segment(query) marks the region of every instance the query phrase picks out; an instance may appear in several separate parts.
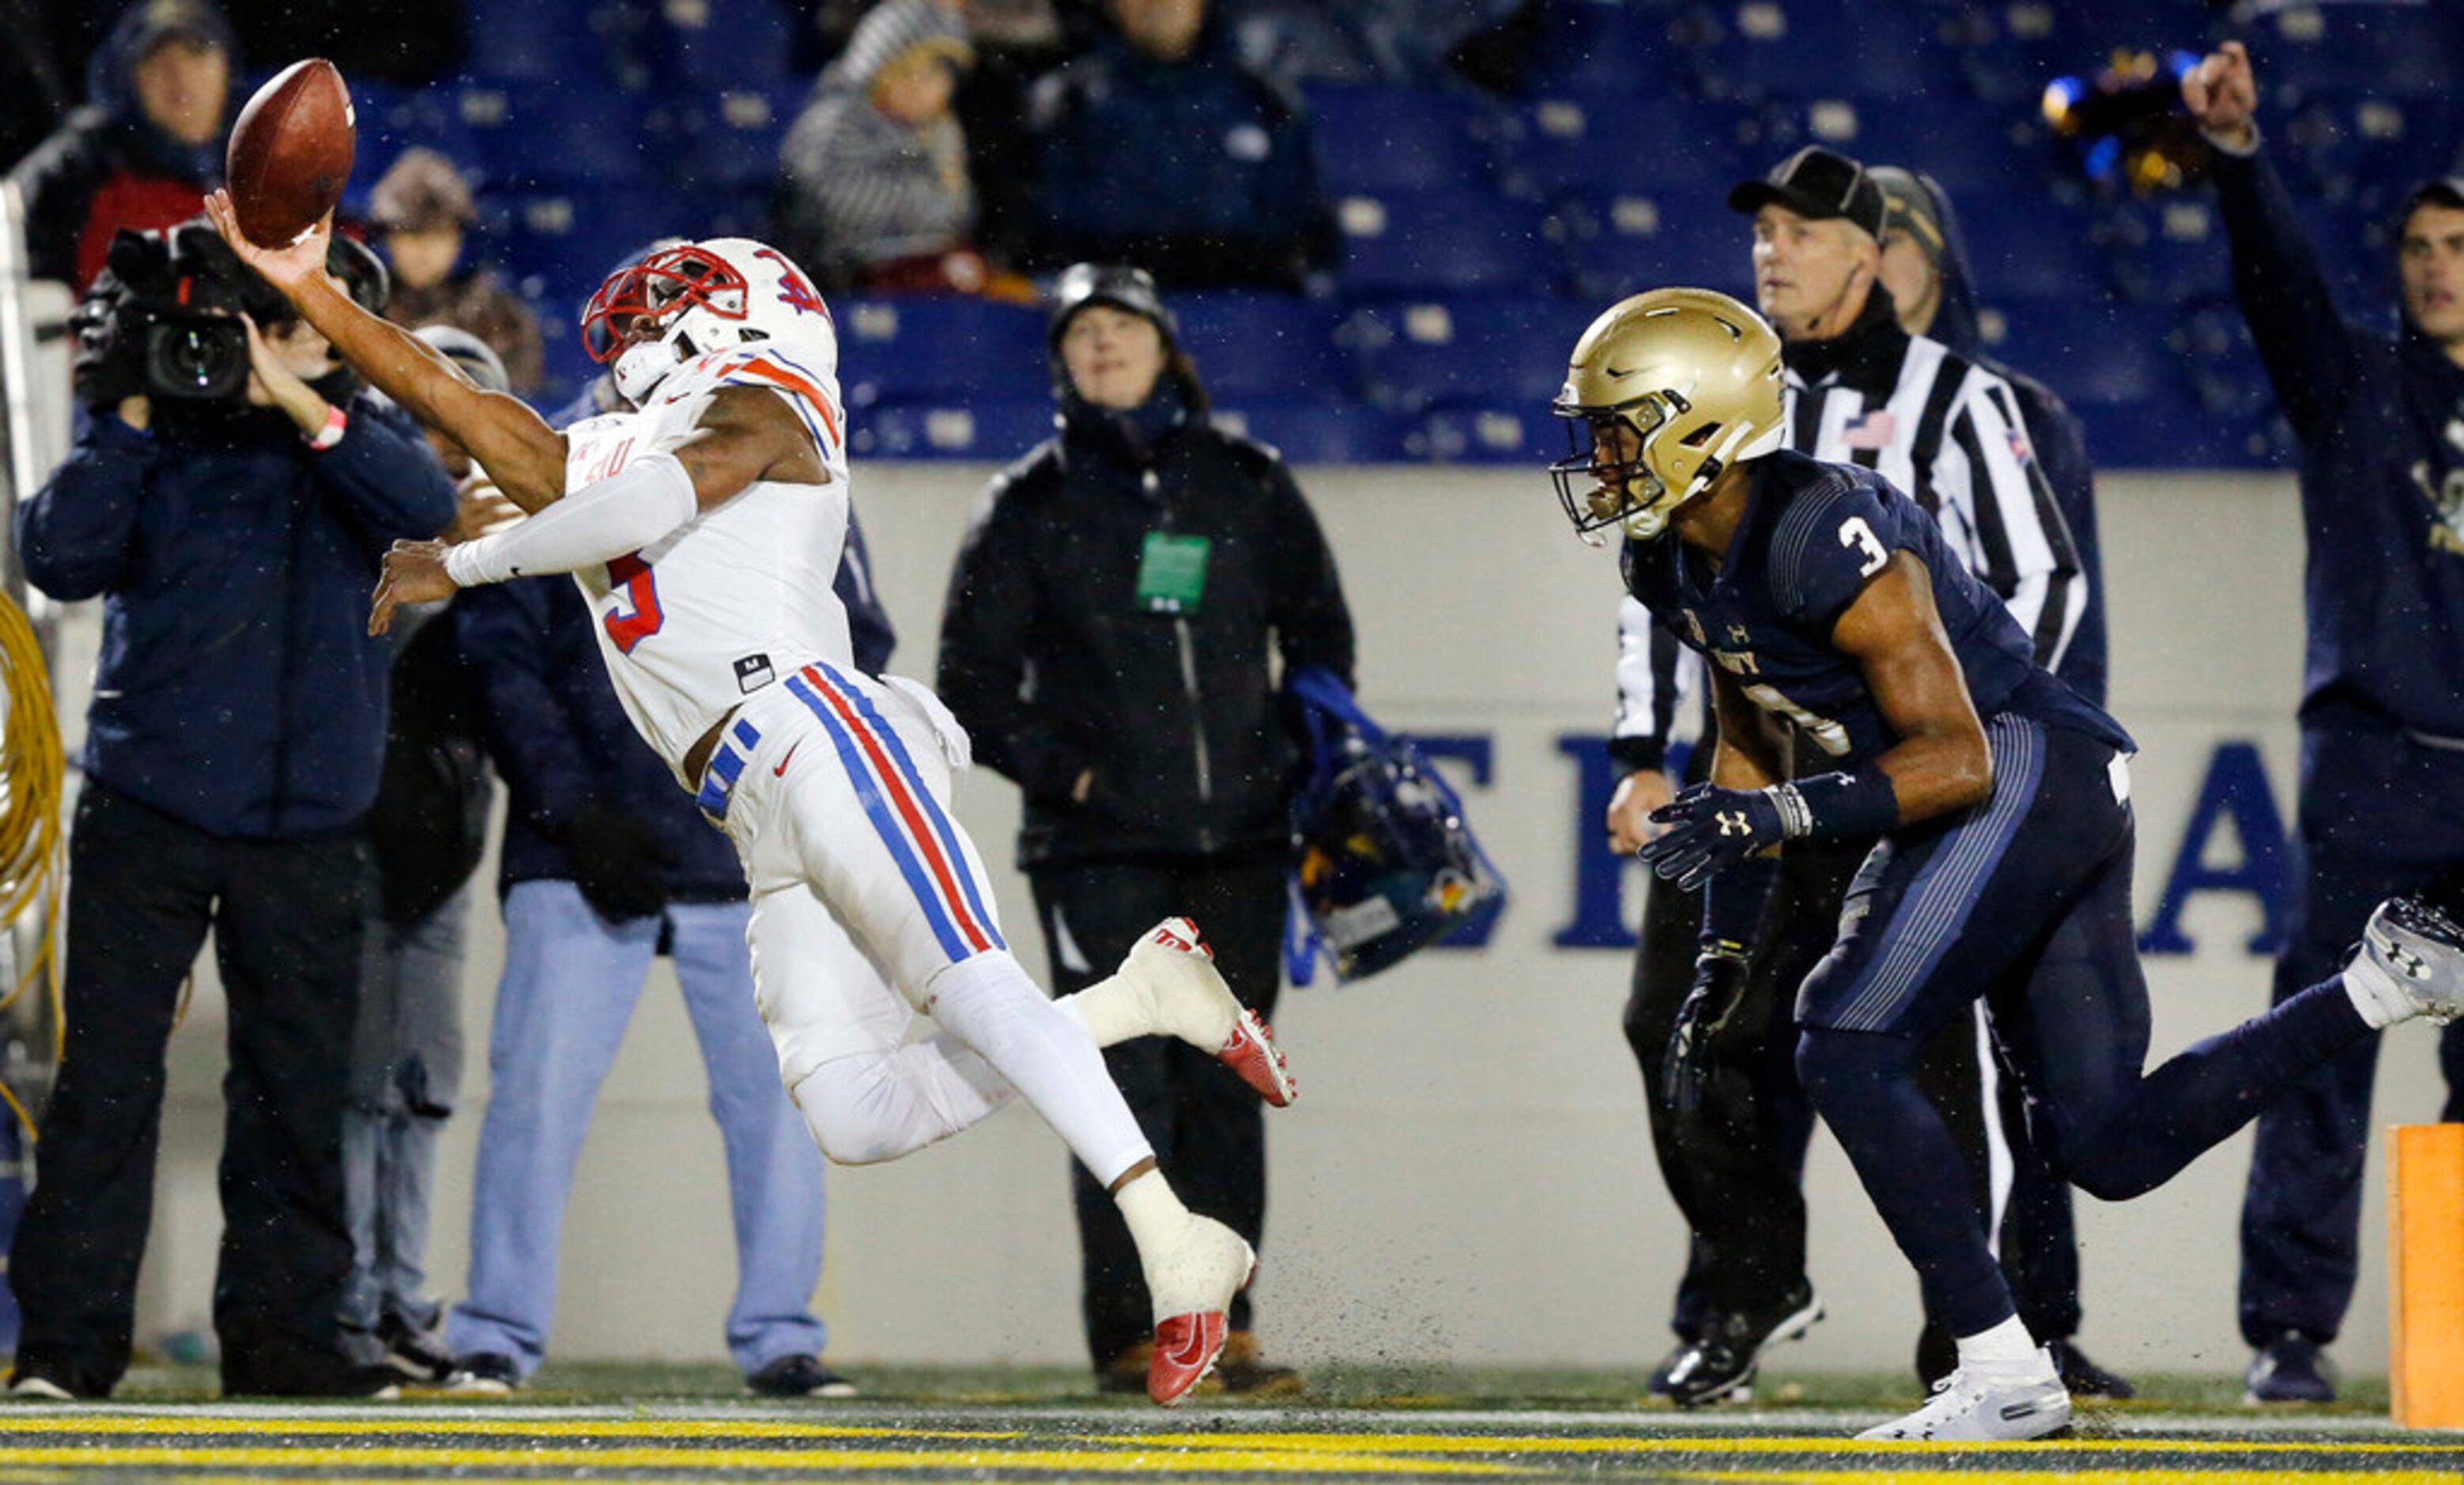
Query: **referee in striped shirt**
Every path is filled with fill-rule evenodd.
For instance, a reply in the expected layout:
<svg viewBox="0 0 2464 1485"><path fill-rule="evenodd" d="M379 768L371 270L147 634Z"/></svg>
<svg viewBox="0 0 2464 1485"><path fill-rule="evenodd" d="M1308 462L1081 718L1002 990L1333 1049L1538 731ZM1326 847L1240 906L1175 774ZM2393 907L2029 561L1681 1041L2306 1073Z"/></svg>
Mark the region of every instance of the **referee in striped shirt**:
<svg viewBox="0 0 2464 1485"><path fill-rule="evenodd" d="M1791 447L1815 457L1873 467L1932 512L1949 543L2004 601L2031 634L2044 668L2057 669L2086 610L2090 593L2059 509L2033 454L2011 385L1939 343L1903 329L1880 275L1886 201L1859 161L1812 145L1728 194L1730 209L1752 215L1756 303L1783 339ZM1643 1072L1663 1176L1693 1230L1692 1260L1674 1320L1680 1343L1652 1377L1652 1387L1689 1407L1747 1392L1768 1346L1803 1334L1822 1312L1804 1270L1804 1207L1797 1186L1812 1119L1792 1067L1794 989L1830 946L1845 892L1871 842L1793 843L1753 953L1754 970L1736 1010L1719 1027L1712 1075L1699 1108L1674 1109L1660 1084L1668 1036L1691 982L1697 904L1654 881L1624 1030ZM1630 600L1621 610L1620 724L1611 753L1631 770L1613 800L1608 825L1618 850L1639 848L1648 813L1672 788L1656 754L1674 676L1651 660L1667 646L1641 627L1648 616ZM1799 739L1798 773L1825 766L1812 743Z"/></svg>

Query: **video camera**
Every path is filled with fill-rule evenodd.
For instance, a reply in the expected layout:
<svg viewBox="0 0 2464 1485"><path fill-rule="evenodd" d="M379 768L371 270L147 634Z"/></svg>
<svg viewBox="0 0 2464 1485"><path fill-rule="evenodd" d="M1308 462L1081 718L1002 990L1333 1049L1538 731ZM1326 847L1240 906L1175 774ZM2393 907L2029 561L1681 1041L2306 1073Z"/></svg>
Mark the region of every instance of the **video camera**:
<svg viewBox="0 0 2464 1485"><path fill-rule="evenodd" d="M120 229L109 245L105 268L70 317L75 384L80 402L105 408L136 394L201 402L234 398L245 390L251 367L245 329L236 316L246 313L265 331L288 324L297 317L280 291L239 259L202 216L157 233ZM390 296L385 266L367 247L337 235L328 250L327 266L358 303L380 314Z"/></svg>

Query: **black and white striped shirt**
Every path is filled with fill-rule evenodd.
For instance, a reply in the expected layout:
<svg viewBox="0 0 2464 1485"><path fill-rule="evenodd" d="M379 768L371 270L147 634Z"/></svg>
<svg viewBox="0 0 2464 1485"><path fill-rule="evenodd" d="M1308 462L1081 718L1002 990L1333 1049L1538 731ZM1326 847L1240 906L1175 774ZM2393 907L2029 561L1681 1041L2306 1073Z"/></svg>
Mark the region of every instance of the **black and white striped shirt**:
<svg viewBox="0 0 2464 1485"><path fill-rule="evenodd" d="M1996 592L2034 639L2036 661L2049 671L2057 667L2086 610L2090 594L2066 525L2029 443L2010 384L1927 337L1906 335L1879 299L1846 334L1831 342L1790 343L1784 410L1790 447L1817 458L1874 468L1934 515L1949 546ZM1618 738L1648 727L1652 717L1671 704L1679 687L1675 664L1650 665L1660 646L1634 629L1650 621L1646 610L1628 597L1620 610ZM1622 762L1651 750L1639 743L1617 742L1612 750Z"/></svg>

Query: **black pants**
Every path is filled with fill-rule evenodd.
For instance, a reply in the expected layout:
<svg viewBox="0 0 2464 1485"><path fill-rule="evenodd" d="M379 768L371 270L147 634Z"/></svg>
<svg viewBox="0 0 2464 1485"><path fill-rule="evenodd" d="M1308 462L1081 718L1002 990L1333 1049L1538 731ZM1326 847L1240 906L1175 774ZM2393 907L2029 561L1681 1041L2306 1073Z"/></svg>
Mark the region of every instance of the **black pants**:
<svg viewBox="0 0 2464 1485"><path fill-rule="evenodd" d="M342 1366L335 1314L352 1262L341 1184L341 1138L360 961L363 849L354 836L247 841L211 836L89 782L73 827L64 986L66 1048L37 1153L37 1181L11 1252L11 1279L25 1319L17 1359L85 1395L106 1395L129 1363L138 1272L150 1220L168 1041L183 983L210 927L230 1008L225 1138L218 1183L225 1222L212 1305L227 1393L319 1391Z"/></svg>
<svg viewBox="0 0 2464 1485"><path fill-rule="evenodd" d="M1029 875L1049 951L1054 993L1067 994L1113 973L1139 935L1165 918L1183 915L1196 920L1233 993L1263 1016L1270 1016L1281 984L1280 955L1287 907L1284 863L1278 859L1227 862L1195 859L1037 868ZM1161 1169L1190 1209L1224 1222L1255 1246L1261 1243L1265 1203L1263 1105L1255 1093L1207 1053L1171 1037L1150 1035L1107 1049L1107 1065L1155 1149ZM1134 1245L1111 1195L1080 1165L1071 1165L1082 1243L1084 1314L1090 1357L1099 1369L1153 1334L1154 1315ZM1230 1328L1251 1328L1246 1292L1231 1304Z"/></svg>
<svg viewBox="0 0 2464 1485"><path fill-rule="evenodd" d="M1807 1215L1800 1182L1815 1118L1793 1068L1796 988L1833 947L1842 901L1871 842L1793 843L1760 927L1745 998L1717 1046L1716 1067L1700 1109L1688 1117L1667 1107L1661 1072L1677 1011L1691 983L1700 927L1700 898L1655 879L1649 884L1624 1030L1642 1073L1659 1167L1693 1235L1671 1322L1681 1339L1698 1337L1718 1313L1771 1311L1804 1274ZM2071 1190L2028 1141L2016 1082L2001 1077L2000 1126L2014 1170L1998 1244L2003 1267L2032 1333L2042 1340L2073 1336L2081 1323ZM1990 1209L1990 1165L1974 1026L1964 1022L1929 1040L1919 1066L1919 1081L1943 1113L1967 1157L1980 1222ZM1684 783L1705 777L1712 743L1695 749ZM1799 771L1821 771L1820 754L1798 759Z"/></svg>

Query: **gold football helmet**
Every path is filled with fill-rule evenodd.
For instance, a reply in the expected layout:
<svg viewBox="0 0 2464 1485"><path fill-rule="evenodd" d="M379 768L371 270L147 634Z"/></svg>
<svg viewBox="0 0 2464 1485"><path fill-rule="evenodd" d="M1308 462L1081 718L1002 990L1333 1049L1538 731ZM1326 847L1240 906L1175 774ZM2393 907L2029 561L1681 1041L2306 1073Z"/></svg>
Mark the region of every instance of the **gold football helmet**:
<svg viewBox="0 0 2464 1485"><path fill-rule="evenodd" d="M1573 453L1549 467L1567 516L1585 538L1614 522L1638 541L1657 538L1677 510L1704 492L1726 466L1776 450L1783 436L1781 342L1757 313L1727 296L1699 288L1665 288L1626 299L1594 320L1573 349L1566 383L1552 408L1568 424Z"/></svg>

